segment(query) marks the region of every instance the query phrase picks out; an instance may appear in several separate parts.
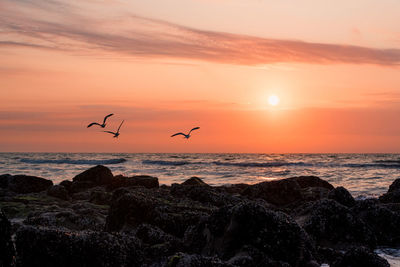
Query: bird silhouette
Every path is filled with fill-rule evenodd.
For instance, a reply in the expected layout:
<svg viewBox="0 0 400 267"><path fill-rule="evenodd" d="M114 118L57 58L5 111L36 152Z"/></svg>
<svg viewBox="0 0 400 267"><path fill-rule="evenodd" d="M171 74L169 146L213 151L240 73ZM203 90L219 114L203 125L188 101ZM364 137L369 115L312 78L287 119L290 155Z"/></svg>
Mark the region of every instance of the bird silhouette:
<svg viewBox="0 0 400 267"><path fill-rule="evenodd" d="M189 139L191 135L191 132L195 130L200 129L200 127L195 127L191 129L188 134L185 134L181 132L177 133L176 133L170 136L173 137L178 135L182 135L184 138Z"/></svg>
<svg viewBox="0 0 400 267"><path fill-rule="evenodd" d="M115 114L107 114L109 115L105 116L102 124L96 123L98 122L93 122L88 125L87 128L88 128L94 125L97 125L103 128L105 128L106 124L106 122L107 118Z"/></svg>
<svg viewBox="0 0 400 267"><path fill-rule="evenodd" d="M119 138L117 137L121 134L119 132L121 127L124 122L124 119L119 126L117 132L106 131L102 131L108 133L115 135L112 137L117 138Z"/></svg>

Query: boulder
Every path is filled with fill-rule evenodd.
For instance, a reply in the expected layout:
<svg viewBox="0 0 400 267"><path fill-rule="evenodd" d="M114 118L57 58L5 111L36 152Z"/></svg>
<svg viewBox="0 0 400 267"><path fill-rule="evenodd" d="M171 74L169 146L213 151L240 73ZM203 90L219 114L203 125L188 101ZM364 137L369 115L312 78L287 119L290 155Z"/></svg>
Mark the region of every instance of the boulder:
<svg viewBox="0 0 400 267"><path fill-rule="evenodd" d="M300 224L314 239L319 246L326 246L334 248L346 248L351 245L364 245L372 247L376 246L376 237L366 223L353 214L349 208L340 204L334 200L324 199L313 204L305 211L303 215L297 216L297 220Z"/></svg>
<svg viewBox="0 0 400 267"><path fill-rule="evenodd" d="M141 246L140 241L133 236L119 235L114 235L104 232L75 232L33 227L27 226L23 226L16 232L17 265L23 267L27 266L32 267L37 267L55 266L59 267L82 266L142 266L143 257L141 251Z"/></svg>
<svg viewBox="0 0 400 267"><path fill-rule="evenodd" d="M13 258L15 254L14 247L11 238L11 225L9 221L6 217L4 213L0 211L0 260L0 266L5 267L7 267L12 266L13 260Z"/></svg>
<svg viewBox="0 0 400 267"><path fill-rule="evenodd" d="M328 197L328 198L332 199L345 206L350 207L354 206L355 202L354 198L352 196L349 192L348 190L343 187L336 187L336 188L330 191Z"/></svg>
<svg viewBox="0 0 400 267"><path fill-rule="evenodd" d="M217 255L220 259L228 261L245 261L250 264L245 266L267 266L266 262L276 261L284 263L288 266L305 266L314 260L315 247L304 230L298 226L296 222L284 213L271 211L267 209L263 206L253 202L247 202L232 206L226 206L221 208L195 226L188 229L185 235L185 244L190 252L195 252L202 251L203 256L210 256ZM273 266L282 266L280 265L270 265Z"/></svg>
<svg viewBox="0 0 400 267"><path fill-rule="evenodd" d="M373 252L363 247L357 247L349 250L341 257L336 261L332 265L332 267L361 267L359 266L366 267L390 267L389 263L384 259L380 257Z"/></svg>
<svg viewBox="0 0 400 267"><path fill-rule="evenodd" d="M47 195L58 198L64 200L69 200L70 197L69 197L67 189L64 186L60 185L54 185L47 190Z"/></svg>
<svg viewBox="0 0 400 267"><path fill-rule="evenodd" d="M182 183L181 185L188 186L210 186L207 184L201 179L197 177L191 177L191 178Z"/></svg>
<svg viewBox="0 0 400 267"><path fill-rule="evenodd" d="M399 191L400 189L400 178L397 179L389 186L388 193L396 191Z"/></svg>
<svg viewBox="0 0 400 267"><path fill-rule="evenodd" d="M180 237L182 237L187 227L196 223L204 216L211 212L211 209L201 206L197 203L186 200L176 200L167 196L163 196L152 190L153 195L146 191L140 191L138 190L131 192L123 190L118 190L114 193L118 196L111 198L113 199L109 210L109 214L106 221L106 231L117 231L129 229L134 229L138 226L143 223L154 225L158 227L167 233Z"/></svg>
<svg viewBox="0 0 400 267"><path fill-rule="evenodd" d="M8 178L8 189L17 193L23 194L30 193L45 191L53 185L53 181L42 178L33 176L20 175L16 175Z"/></svg>
<svg viewBox="0 0 400 267"><path fill-rule="evenodd" d="M4 175L0 175L0 188L6 189L8 187L9 181L9 180L12 176L9 174L2 174Z"/></svg>
<svg viewBox="0 0 400 267"><path fill-rule="evenodd" d="M334 186L330 184L330 183L315 176L300 176L296 177L288 178L288 180L293 180L297 182L300 186L301 188L318 187L324 188L330 190L334 189Z"/></svg>
<svg viewBox="0 0 400 267"><path fill-rule="evenodd" d="M379 203L379 201L375 199L366 199L368 200L357 201L357 203L352 209L353 214L362 219L374 233L377 239L377 245L382 246L398 246L400 243L400 212L393 211L388 207Z"/></svg>
<svg viewBox="0 0 400 267"><path fill-rule="evenodd" d="M97 165L97 166L91 168L79 174L73 178L73 182L90 182L86 184L92 184L93 186L106 185L111 183L113 178L113 175L110 169L106 167L101 165Z"/></svg>
<svg viewBox="0 0 400 267"><path fill-rule="evenodd" d="M247 197L251 199L256 199L258 198L263 199L268 202L275 205L282 206L286 205L302 200L301 189L300 185L295 180L289 179L284 179L273 181L263 182L250 186L243 191L242 195Z"/></svg>
<svg viewBox="0 0 400 267"><path fill-rule="evenodd" d="M63 180L59 185L63 186L68 190L66 191L70 192L71 187L73 183L72 181L68 180Z"/></svg>
<svg viewBox="0 0 400 267"><path fill-rule="evenodd" d="M138 186L142 186L146 188L158 188L159 186L158 178L150 176L144 175L130 177L126 177L122 175L118 175L114 177L112 181L107 187L108 190L112 190L123 187Z"/></svg>
<svg viewBox="0 0 400 267"><path fill-rule="evenodd" d="M400 203L400 178L398 179L396 179L389 187L388 192L379 197L379 200L384 203Z"/></svg>

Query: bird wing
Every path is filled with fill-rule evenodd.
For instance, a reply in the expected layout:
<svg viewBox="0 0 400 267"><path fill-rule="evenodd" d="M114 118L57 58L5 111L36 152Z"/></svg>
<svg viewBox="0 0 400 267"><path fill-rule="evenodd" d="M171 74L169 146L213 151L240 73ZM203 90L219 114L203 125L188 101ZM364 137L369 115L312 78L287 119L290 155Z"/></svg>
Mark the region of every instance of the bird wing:
<svg viewBox="0 0 400 267"><path fill-rule="evenodd" d="M104 117L103 123L104 125L108 117L112 116L113 114L114 116L113 112L112 114L108 114L108 115Z"/></svg>
<svg viewBox="0 0 400 267"><path fill-rule="evenodd" d="M98 123L95 122L91 123L86 127L88 128L94 125L97 125L102 126Z"/></svg>
<svg viewBox="0 0 400 267"><path fill-rule="evenodd" d="M108 133L115 135L116 133L109 131L102 131Z"/></svg>
<svg viewBox="0 0 400 267"><path fill-rule="evenodd" d="M119 126L117 132L118 133L121 127L124 122L124 119Z"/></svg>
<svg viewBox="0 0 400 267"><path fill-rule="evenodd" d="M200 129L200 127L194 127L194 128L190 130L189 134L189 136L191 132L195 130Z"/></svg>
<svg viewBox="0 0 400 267"><path fill-rule="evenodd" d="M170 136L173 137L179 135L187 136L183 133L179 132L180 133L176 133Z"/></svg>

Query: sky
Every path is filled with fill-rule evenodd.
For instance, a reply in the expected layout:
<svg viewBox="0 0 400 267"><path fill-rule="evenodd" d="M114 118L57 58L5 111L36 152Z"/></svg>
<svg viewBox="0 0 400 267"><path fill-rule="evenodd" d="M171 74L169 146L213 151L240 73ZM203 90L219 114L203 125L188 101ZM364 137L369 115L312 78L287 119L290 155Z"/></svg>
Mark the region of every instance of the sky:
<svg viewBox="0 0 400 267"><path fill-rule="evenodd" d="M164 0L129 1L114 0L1 0L0 5L0 152L172 152L215 153L219 152L262 153L400 153L400 26L398 18L400 2L396 0L321 1L317 0L281 1L257 0ZM100 121L108 113L116 114L109 119L106 130L116 131L121 121L126 120L117 139L95 127L85 128L91 121ZM196 126L201 126L188 140L170 135L176 132L189 130ZM267 99L273 95L281 99L278 105L272 106Z"/></svg>

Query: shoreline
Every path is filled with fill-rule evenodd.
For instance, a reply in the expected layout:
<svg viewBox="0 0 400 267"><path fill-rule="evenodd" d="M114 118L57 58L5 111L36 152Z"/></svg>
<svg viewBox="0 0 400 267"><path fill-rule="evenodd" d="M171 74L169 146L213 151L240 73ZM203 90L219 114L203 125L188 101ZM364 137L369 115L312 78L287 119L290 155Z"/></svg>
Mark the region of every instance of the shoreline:
<svg viewBox="0 0 400 267"><path fill-rule="evenodd" d="M302 176L251 184L232 184L228 186L210 186L197 177L193 177L180 184L160 185L156 177L143 175L130 177L119 175L114 176L107 167L99 165L75 176L72 181L66 180L55 186L52 181L37 177L20 175L0 175L0 199L2 232L0 246L7 251L1 260L17 266L53 266L56 262L61 266L266 266L319 266L324 263L333 266L358 266L347 264L363 261L374 266L389 266L387 262L372 251L380 247L397 247L400 243L400 179L395 180L389 188L388 192L378 198L357 200L343 187L335 187L328 182L314 176Z"/></svg>

